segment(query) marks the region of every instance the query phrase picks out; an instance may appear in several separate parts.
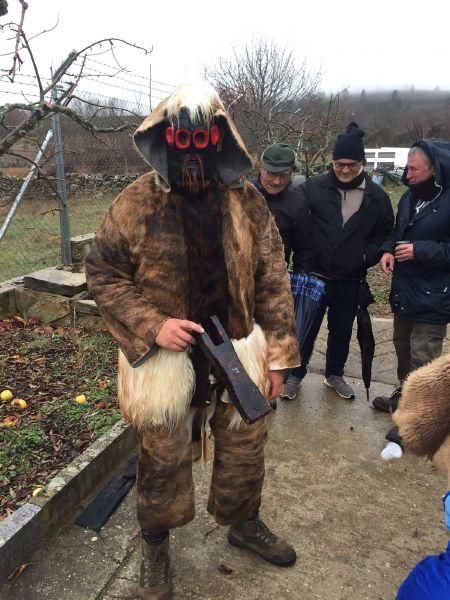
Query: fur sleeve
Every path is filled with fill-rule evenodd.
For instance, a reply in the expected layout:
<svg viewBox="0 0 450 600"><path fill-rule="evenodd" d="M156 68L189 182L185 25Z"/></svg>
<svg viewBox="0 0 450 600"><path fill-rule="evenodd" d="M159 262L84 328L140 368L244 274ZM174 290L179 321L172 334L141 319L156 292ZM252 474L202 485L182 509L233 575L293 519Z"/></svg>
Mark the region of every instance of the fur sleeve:
<svg viewBox="0 0 450 600"><path fill-rule="evenodd" d="M259 259L255 277L255 320L262 327L267 339L269 357L269 369L274 370L292 368L300 364L294 317L293 303L285 260L282 241L274 220L267 208L267 217L265 230L260 241Z"/></svg>
<svg viewBox="0 0 450 600"><path fill-rule="evenodd" d="M137 288L134 282L134 267L130 253L127 237L123 231L123 220L116 200L104 219L97 233L91 250L86 259L86 270L88 287L111 333L132 365L140 361L151 349L162 325L168 316L161 314Z"/></svg>
<svg viewBox="0 0 450 600"><path fill-rule="evenodd" d="M406 449L415 454L433 456L443 443L450 433L450 355L445 355L418 369L409 375L403 386L399 407L393 415L393 420L399 428L400 434L405 444Z"/></svg>

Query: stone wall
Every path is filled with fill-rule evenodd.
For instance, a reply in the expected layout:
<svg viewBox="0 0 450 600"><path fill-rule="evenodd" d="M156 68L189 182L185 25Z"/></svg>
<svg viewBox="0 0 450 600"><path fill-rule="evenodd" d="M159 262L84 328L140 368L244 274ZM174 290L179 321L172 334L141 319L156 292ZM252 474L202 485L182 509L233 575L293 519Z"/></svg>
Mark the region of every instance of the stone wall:
<svg viewBox="0 0 450 600"><path fill-rule="evenodd" d="M108 190L119 191L137 179L141 174L110 175L96 174L84 174L68 173L66 176L66 184L67 190L70 195L95 191ZM43 197L54 197L55 193L51 186L56 187L56 179L50 176L47 178L37 178L33 180L27 192L30 195ZM23 180L16 177L0 174L0 198L6 198L18 192L22 184Z"/></svg>
<svg viewBox="0 0 450 600"><path fill-rule="evenodd" d="M27 317L34 317L45 323L67 326L80 326L94 330L103 329L104 325L95 302L90 298L87 289L85 275L69 268L49 268L28 275L24 277L0 284L0 320L16 315Z"/></svg>

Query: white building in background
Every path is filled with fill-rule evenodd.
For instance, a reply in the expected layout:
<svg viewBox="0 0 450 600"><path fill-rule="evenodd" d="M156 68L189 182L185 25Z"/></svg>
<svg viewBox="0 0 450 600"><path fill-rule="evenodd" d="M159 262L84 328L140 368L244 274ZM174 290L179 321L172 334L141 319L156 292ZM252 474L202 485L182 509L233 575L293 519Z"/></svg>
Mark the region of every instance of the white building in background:
<svg viewBox="0 0 450 600"><path fill-rule="evenodd" d="M388 169L397 167L404 168L406 165L409 148L382 147L378 149L372 148L366 148L365 151L366 163L365 170L369 171L376 169L379 165Z"/></svg>

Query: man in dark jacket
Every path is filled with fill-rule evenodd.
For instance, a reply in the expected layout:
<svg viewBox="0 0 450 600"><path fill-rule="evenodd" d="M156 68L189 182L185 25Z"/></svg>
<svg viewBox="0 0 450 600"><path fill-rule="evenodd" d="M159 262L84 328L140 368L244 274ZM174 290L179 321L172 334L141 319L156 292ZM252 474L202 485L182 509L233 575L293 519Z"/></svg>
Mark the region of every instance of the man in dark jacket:
<svg viewBox="0 0 450 600"><path fill-rule="evenodd" d="M289 145L282 143L274 143L266 148L261 157L261 164L258 178L252 182L262 194L266 200L269 209L274 218L283 242L286 262L289 267L292 258L293 272L310 272L313 263L314 249L311 220L308 207L302 196L292 185L292 181L296 160L295 152Z"/></svg>
<svg viewBox="0 0 450 600"><path fill-rule="evenodd" d="M388 235L393 225L394 217L390 199L380 186L372 182L363 169L365 154L362 138L364 133L356 123L350 123L345 133L338 136L333 152L333 168L329 173L310 178L299 188L310 210L317 247L313 273L326 281L326 290L310 333L302 346L302 365L291 372L291 377L296 377L299 385L306 372L313 346L327 308L328 312L328 337L324 383L335 390L342 398L354 399L354 391L343 378L344 368L348 355L353 323L357 309L360 282L365 276L368 268L376 264L380 257L379 248Z"/></svg>
<svg viewBox="0 0 450 600"><path fill-rule="evenodd" d="M395 227L382 247L384 253L379 263L385 274L392 275L390 302L394 317L393 339L398 361L397 373L400 385L389 397L380 396L374 399L373 406L382 412L393 412L397 407L401 392L401 385L409 373L440 355L450 316L450 142L433 139L423 139L417 141L410 149L406 168L402 180L410 188L400 199Z"/></svg>
<svg viewBox="0 0 450 600"><path fill-rule="evenodd" d="M269 209L274 218L283 242L286 262L288 266L292 263L292 272L297 273L308 273L312 270L315 250L310 212L302 194L294 187L293 174L296 163L295 151L288 145L283 143L274 143L266 148L261 157L261 162L258 179L251 181L262 194L266 200ZM288 399L294 399L299 387L296 377L289 375L283 389L282 397ZM271 407L276 408L276 399L271 402Z"/></svg>

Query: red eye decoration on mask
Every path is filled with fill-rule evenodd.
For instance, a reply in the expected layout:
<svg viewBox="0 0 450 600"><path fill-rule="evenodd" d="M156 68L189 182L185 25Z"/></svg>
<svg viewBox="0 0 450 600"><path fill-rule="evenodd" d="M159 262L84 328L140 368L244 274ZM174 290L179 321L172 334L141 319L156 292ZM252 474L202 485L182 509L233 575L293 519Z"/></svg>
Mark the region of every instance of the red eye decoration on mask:
<svg viewBox="0 0 450 600"><path fill-rule="evenodd" d="M204 149L208 146L209 142L209 133L207 129L195 130L192 134L192 140L193 144L196 149Z"/></svg>
<svg viewBox="0 0 450 600"><path fill-rule="evenodd" d="M185 129L177 129L175 132L175 144L178 149L184 150L190 147L191 139L189 130Z"/></svg>
<svg viewBox="0 0 450 600"><path fill-rule="evenodd" d="M166 141L168 145L173 145L175 136L174 129L174 128L169 126L166 130Z"/></svg>
<svg viewBox="0 0 450 600"><path fill-rule="evenodd" d="M207 148L210 143L214 147L218 144L220 137L220 131L218 125L213 125L210 130L206 129L197 129L192 132L186 129L176 129L172 126L167 127L165 134L167 144L171 146L175 145L180 150L187 150L191 145L191 140L193 145L197 150L202 150Z"/></svg>
<svg viewBox="0 0 450 600"><path fill-rule="evenodd" d="M213 125L211 128L210 133L210 140L211 144L215 146L216 145L218 144L220 135L219 134L219 128L217 125Z"/></svg>

